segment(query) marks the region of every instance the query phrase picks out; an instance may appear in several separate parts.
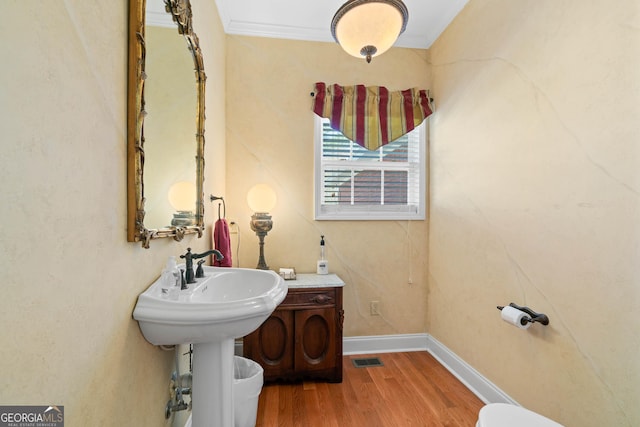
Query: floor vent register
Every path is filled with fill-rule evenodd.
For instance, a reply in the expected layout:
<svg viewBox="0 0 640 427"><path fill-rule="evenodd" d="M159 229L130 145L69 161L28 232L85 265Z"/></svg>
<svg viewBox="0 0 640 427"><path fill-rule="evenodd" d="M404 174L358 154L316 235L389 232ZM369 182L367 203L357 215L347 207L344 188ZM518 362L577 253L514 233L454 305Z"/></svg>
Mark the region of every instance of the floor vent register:
<svg viewBox="0 0 640 427"><path fill-rule="evenodd" d="M353 365L357 368L377 367L384 366L380 359L376 357L372 357L374 358L360 358L352 359Z"/></svg>

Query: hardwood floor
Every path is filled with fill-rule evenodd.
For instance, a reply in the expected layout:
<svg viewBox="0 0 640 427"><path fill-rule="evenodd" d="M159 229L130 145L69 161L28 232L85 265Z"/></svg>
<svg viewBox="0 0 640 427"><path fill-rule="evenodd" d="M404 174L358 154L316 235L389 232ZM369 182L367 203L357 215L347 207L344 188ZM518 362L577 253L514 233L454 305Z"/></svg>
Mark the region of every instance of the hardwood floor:
<svg viewBox="0 0 640 427"><path fill-rule="evenodd" d="M483 403L427 352L407 352L403 353L389 353L361 356L344 356L343 383L309 382L289 384L266 384L261 393L259 401L256 427L346 427L403 427L414 426L427 427L448 426L473 427ZM353 367L352 358L378 357L385 366L360 368Z"/></svg>

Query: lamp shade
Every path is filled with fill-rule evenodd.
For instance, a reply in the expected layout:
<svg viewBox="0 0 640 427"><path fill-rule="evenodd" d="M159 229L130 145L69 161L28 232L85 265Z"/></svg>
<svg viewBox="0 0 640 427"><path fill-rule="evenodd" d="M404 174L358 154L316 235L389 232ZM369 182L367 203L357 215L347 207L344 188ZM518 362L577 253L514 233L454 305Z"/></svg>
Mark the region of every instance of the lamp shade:
<svg viewBox="0 0 640 427"><path fill-rule="evenodd" d="M349 0L335 13L331 26L331 31L334 38L348 54L360 58L365 57L369 63L371 58L387 51L396 41L399 35L405 30L408 19L408 11L402 0Z"/></svg>
<svg viewBox="0 0 640 427"><path fill-rule="evenodd" d="M257 212L269 212L275 207L276 201L276 195L273 189L266 184L257 184L248 191L247 198L247 202L252 211Z"/></svg>
<svg viewBox="0 0 640 427"><path fill-rule="evenodd" d="M184 212L195 211L196 205L196 187L194 183L186 181L180 181L171 186L168 192L168 201L175 210Z"/></svg>

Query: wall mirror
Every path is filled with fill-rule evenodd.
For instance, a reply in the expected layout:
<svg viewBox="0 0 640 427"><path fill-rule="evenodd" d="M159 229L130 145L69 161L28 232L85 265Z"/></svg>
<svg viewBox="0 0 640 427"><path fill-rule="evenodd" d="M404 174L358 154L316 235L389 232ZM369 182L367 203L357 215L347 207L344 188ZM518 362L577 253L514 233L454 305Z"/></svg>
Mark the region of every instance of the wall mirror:
<svg viewBox="0 0 640 427"><path fill-rule="evenodd" d="M130 0L128 86L128 228L127 235L128 241L139 241L148 249L151 239L171 237L179 241L187 234L202 236L204 228L203 182L204 176L204 101L206 77L199 42L192 26L192 12L189 0Z"/></svg>

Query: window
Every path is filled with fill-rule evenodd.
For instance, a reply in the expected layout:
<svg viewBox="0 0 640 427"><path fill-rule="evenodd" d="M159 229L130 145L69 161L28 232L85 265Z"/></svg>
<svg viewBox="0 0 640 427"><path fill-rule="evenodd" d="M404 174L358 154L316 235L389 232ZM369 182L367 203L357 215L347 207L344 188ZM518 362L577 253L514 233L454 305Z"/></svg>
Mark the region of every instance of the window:
<svg viewBox="0 0 640 427"><path fill-rule="evenodd" d="M425 219L426 166L426 119L422 124L406 135L374 151L370 151L349 140L340 132L331 128L329 120L315 116L315 220L416 220Z"/></svg>

